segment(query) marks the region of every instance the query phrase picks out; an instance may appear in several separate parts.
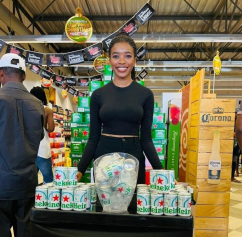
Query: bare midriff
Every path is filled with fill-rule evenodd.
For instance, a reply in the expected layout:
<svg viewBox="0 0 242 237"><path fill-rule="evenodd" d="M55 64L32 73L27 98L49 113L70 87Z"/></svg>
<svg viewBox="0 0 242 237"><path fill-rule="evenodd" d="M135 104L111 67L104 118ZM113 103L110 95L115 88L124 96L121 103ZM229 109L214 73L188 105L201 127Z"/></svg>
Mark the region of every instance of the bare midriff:
<svg viewBox="0 0 242 237"><path fill-rule="evenodd" d="M102 135L112 137L122 138L127 137L137 137L139 136L131 135L118 135L110 134L102 133Z"/></svg>

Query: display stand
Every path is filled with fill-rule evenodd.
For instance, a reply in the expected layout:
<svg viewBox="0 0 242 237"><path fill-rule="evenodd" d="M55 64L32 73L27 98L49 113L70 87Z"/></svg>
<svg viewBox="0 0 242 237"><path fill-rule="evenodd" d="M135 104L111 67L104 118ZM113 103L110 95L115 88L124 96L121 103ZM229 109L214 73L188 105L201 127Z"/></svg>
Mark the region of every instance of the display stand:
<svg viewBox="0 0 242 237"><path fill-rule="evenodd" d="M181 236L192 237L193 229L193 217L166 216L140 215L136 214L136 197L134 197L129 209L129 213L125 214L119 214L103 213L100 205L99 204L92 206L92 210L87 212L70 211L39 209L33 208L31 211L31 237L44 237L42 236L55 237L59 236L66 237L105 237L146 237L150 236L155 237L179 237Z"/></svg>
<svg viewBox="0 0 242 237"><path fill-rule="evenodd" d="M194 216L195 232L195 237L207 236L205 237L216 236L223 237L228 236L228 222L230 197L231 173L231 169L233 145L234 123L235 117L235 100L216 99L216 95L210 93L210 81L204 80L205 70L201 69L191 80L190 86L189 105L188 128L188 150L187 161L186 180L194 189L194 195L196 202L193 212ZM217 130L220 132L220 153L222 161L221 179L219 184L211 184L207 183L209 158L211 154L214 131ZM208 94L203 94L205 83L208 83Z"/></svg>

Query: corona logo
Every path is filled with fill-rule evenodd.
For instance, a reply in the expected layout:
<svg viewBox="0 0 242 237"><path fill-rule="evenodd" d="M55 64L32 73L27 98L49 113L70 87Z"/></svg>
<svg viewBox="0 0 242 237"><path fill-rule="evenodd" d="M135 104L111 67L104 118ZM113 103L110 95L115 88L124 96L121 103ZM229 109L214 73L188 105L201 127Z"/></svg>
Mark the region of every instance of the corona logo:
<svg viewBox="0 0 242 237"><path fill-rule="evenodd" d="M224 113L224 109L219 107L213 109L213 114L223 114Z"/></svg>

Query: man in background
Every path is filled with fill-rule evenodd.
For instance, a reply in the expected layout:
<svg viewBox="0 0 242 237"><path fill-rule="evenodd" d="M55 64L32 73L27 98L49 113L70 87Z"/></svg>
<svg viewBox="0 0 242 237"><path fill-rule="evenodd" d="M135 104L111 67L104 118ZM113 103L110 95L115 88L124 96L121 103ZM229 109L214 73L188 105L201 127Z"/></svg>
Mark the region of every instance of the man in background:
<svg viewBox="0 0 242 237"><path fill-rule="evenodd" d="M10 230L13 226L15 237L22 237L29 236L29 216L31 207L34 205L34 199L35 189L38 183L36 161L37 154L40 142L43 137L44 108L40 101L28 92L22 83L25 79L25 74L26 68L24 60L16 54L5 54L0 61L0 81L3 87L0 91L0 181L0 237L6 237L11 236Z"/></svg>
<svg viewBox="0 0 242 237"><path fill-rule="evenodd" d="M236 120L235 130L237 142L241 152L242 150L242 106L241 104L238 113L237 111ZM239 156L237 156L237 164L236 164L238 167L239 163L238 165L239 160ZM237 176L239 176L239 173L237 169Z"/></svg>

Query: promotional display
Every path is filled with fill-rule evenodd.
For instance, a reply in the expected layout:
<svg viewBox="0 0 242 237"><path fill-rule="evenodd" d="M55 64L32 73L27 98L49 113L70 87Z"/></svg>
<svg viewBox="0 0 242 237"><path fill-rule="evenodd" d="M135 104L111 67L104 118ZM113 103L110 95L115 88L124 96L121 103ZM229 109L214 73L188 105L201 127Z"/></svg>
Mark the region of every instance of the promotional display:
<svg viewBox="0 0 242 237"><path fill-rule="evenodd" d="M175 216L177 215L182 217L191 216L191 208L193 196L193 190L191 189L186 190L183 185L175 185L175 181L174 177L175 175L173 170L150 170L150 186L145 185L137 185L137 214L142 215L149 215L147 214L156 215L160 215Z"/></svg>
<svg viewBox="0 0 242 237"><path fill-rule="evenodd" d="M169 114L168 135L168 154L167 159L168 157L167 164L167 169L169 169L174 170L176 175L175 177L177 180L178 176L179 152L180 148L180 146L179 148L180 142L180 134L181 114L181 100L177 99L172 99L169 103Z"/></svg>

